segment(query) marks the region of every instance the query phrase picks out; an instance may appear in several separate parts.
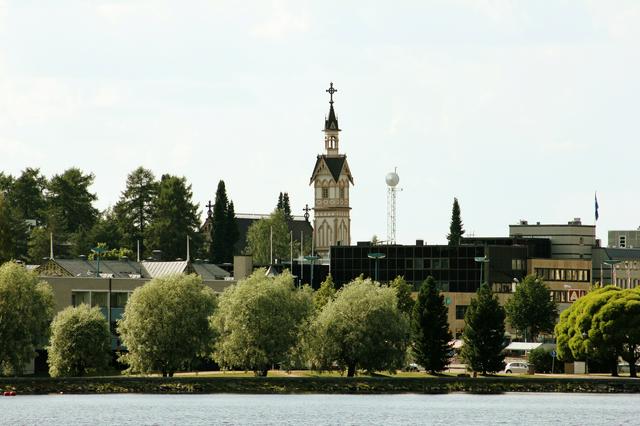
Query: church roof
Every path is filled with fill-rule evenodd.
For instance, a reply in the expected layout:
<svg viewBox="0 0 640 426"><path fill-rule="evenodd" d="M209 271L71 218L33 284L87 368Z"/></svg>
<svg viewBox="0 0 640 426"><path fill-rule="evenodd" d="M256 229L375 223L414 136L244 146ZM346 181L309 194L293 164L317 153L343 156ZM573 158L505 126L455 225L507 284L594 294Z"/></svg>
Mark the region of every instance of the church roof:
<svg viewBox="0 0 640 426"><path fill-rule="evenodd" d="M314 167L312 176L310 182L314 182L313 181L318 171L321 162L323 161L326 165L332 176L337 183L339 179L346 162L346 155L334 156L318 155L316 163ZM353 179L347 166L347 170L346 172L349 180L353 185Z"/></svg>
<svg viewBox="0 0 640 426"><path fill-rule="evenodd" d="M335 130L340 131L338 123L333 106L331 103L330 108L329 115L325 120L325 131L330 130Z"/></svg>

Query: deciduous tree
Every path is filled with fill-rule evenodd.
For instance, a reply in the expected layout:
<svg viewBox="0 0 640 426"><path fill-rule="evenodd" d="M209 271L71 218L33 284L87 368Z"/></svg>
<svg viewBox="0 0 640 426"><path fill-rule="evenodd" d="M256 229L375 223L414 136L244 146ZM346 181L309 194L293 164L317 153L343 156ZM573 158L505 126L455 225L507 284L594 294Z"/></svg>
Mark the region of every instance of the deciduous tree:
<svg viewBox="0 0 640 426"><path fill-rule="evenodd" d="M36 348L45 342L53 314L54 302L52 289L47 283L40 281L36 275L27 271L24 267L12 262L8 262L0 267L0 372L6 375L11 374L21 374L26 363L34 358Z"/></svg>
<svg viewBox="0 0 640 426"><path fill-rule="evenodd" d="M401 276L397 276L389 285L394 289L395 289L398 300L398 308L407 315L411 315L412 311L414 307L415 301L412 297L412 293L413 287Z"/></svg>
<svg viewBox="0 0 640 426"><path fill-rule="evenodd" d="M286 219L282 210L277 209L267 218L261 219L253 223L249 228L247 234L247 252L253 256L254 263L261 265L268 265L271 260L270 254L271 242L271 232L273 232L273 253L274 259L284 259L289 258L290 252L290 234Z"/></svg>
<svg viewBox="0 0 640 426"><path fill-rule="evenodd" d="M307 351L310 363L316 369L321 370L330 369L335 363L341 370L347 370L348 377L353 377L358 369L363 369L369 372L384 370L394 372L403 365L410 332L408 318L398 309L395 289L374 283L369 279L358 278L340 289L335 298L326 305L312 323L307 339Z"/></svg>
<svg viewBox="0 0 640 426"><path fill-rule="evenodd" d="M550 296L550 290L541 279L534 275L527 275L517 287L515 293L511 299L507 302L505 307L509 323L517 330L524 333L525 342L528 338L535 342L540 333L552 333L558 317L557 303Z"/></svg>
<svg viewBox="0 0 640 426"><path fill-rule="evenodd" d="M216 297L212 290L203 285L201 278L195 275L174 275L169 277L155 278L133 292L126 306L123 318L118 321L118 331L122 341L128 352L121 356L120 360L129 365L128 371L146 373L157 371L164 376L172 376L178 369L182 368L198 356L208 354L215 335L209 324L209 317L214 313L216 306Z"/></svg>
<svg viewBox="0 0 640 426"><path fill-rule="evenodd" d="M432 374L440 372L446 368L449 363L452 349L451 342L453 337L449 329L448 316L448 310L444 302L444 297L439 293L434 278L429 276L421 287L411 315L412 335L412 350L417 362Z"/></svg>
<svg viewBox="0 0 640 426"><path fill-rule="evenodd" d="M220 336L215 345L214 358L221 366L228 368L239 368L252 371L258 376L265 376L272 365L288 365L293 357L296 346L300 340L301 334L313 312L312 290L307 286L297 290L294 286L292 275L287 271L273 278L265 277L265 269L259 269L248 278L226 289L220 297L220 305L211 322Z"/></svg>
<svg viewBox="0 0 640 426"><path fill-rule="evenodd" d="M326 304L330 301L334 299L336 293L336 289L333 280L332 275L329 273L326 278L321 284L318 290L315 291L313 299L314 305L317 311L322 310Z"/></svg>
<svg viewBox="0 0 640 426"><path fill-rule="evenodd" d="M111 337L107 320L98 306L92 308L85 304L75 307L67 307L56 315L51 325L51 337L49 346L47 347L48 353L49 372L52 377L67 376L81 376L101 371L107 368L110 360L110 343Z"/></svg>

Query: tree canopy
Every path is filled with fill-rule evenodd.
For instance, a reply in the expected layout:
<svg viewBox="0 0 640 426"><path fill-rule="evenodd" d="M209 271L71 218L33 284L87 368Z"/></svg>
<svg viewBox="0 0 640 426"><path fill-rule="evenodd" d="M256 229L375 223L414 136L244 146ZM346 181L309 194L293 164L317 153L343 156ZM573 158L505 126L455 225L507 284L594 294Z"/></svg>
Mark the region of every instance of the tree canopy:
<svg viewBox="0 0 640 426"><path fill-rule="evenodd" d="M201 278L195 275L173 275L167 277L155 278L134 291L125 307L123 318L118 321L118 330L122 341L128 352L121 356L120 360L129 365L128 371L146 373L157 371L166 376L172 376L175 371L184 367L198 356L207 355L215 335L209 324L209 317L213 314L217 304L216 297L212 290L203 285Z"/></svg>
<svg viewBox="0 0 640 426"><path fill-rule="evenodd" d="M452 209L452 213L450 227L450 231L447 237L449 245L460 245L461 239L465 232L463 228L463 224L461 219L461 215L460 208L457 198L454 198Z"/></svg>
<svg viewBox="0 0 640 426"><path fill-rule="evenodd" d="M81 376L103 370L108 366L110 359L110 349L111 336L107 320L102 313L99 307L92 308L85 304L75 307L69 306L55 316L51 325L51 337L49 346L47 347L48 353L49 372L52 377L67 376Z"/></svg>
<svg viewBox="0 0 640 426"><path fill-rule="evenodd" d="M336 292L335 285L331 273L329 273L326 278L321 284L319 288L314 293L313 299L314 305L317 311L321 311L328 302L334 299Z"/></svg>
<svg viewBox="0 0 640 426"><path fill-rule="evenodd" d="M53 176L49 182L47 189L47 198L49 214L55 214L59 215L65 219L65 227L64 231L70 233L76 232L81 226L86 229L90 229L96 221L98 214L98 210L93 206L93 202L97 200L97 196L89 191L89 187L93 184L94 178L94 174L84 174L79 168L70 168L61 174Z"/></svg>
<svg viewBox="0 0 640 426"><path fill-rule="evenodd" d="M504 350L506 346L505 333L505 311L488 285L484 283L471 301L465 313L465 326L463 334L463 345L461 351L461 357L466 363L468 368L475 372L482 372L482 374L493 373L501 370L504 366Z"/></svg>
<svg viewBox="0 0 640 426"><path fill-rule="evenodd" d="M174 260L178 258L186 259L187 236L190 236L192 253L197 252L201 244L201 236L199 232L199 220L198 207L192 203L192 194L191 185L188 185L185 178L166 174L162 176L159 186L158 194L153 206L153 214L147 241L147 249L160 249L165 260Z"/></svg>
<svg viewBox="0 0 640 426"><path fill-rule="evenodd" d="M265 269L259 269L248 278L226 289L220 297L220 305L211 322L220 336L215 345L214 358L224 368L240 368L252 371L259 376L265 376L272 365L288 366L292 360L302 332L313 312L312 290L307 286L300 289L295 289L292 275L287 271L273 278L265 277Z"/></svg>
<svg viewBox="0 0 640 426"><path fill-rule="evenodd" d="M429 276L420 289L417 300L411 314L412 338L412 350L417 362L430 372L435 373L441 372L448 366L452 349L451 342L453 337L449 329L448 316L448 310L444 302L444 297L439 293L434 278Z"/></svg>
<svg viewBox="0 0 640 426"><path fill-rule="evenodd" d="M401 276L399 276L389 283L389 286L395 290L398 300L398 308L407 315L411 315L414 307L415 301L412 297L412 293L413 287Z"/></svg>
<svg viewBox="0 0 640 426"><path fill-rule="evenodd" d="M52 289L47 283L40 281L36 275L27 271L24 267L12 262L7 262L0 267L0 372L5 375L22 373L25 364L35 356L35 350L37 346L44 343L48 335L49 325L53 315L54 302Z"/></svg>
<svg viewBox="0 0 640 426"><path fill-rule="evenodd" d="M337 293L335 299L327 303L312 323L307 338L307 351L309 360L313 368L320 370L330 369L335 363L341 371L346 369L349 377L354 376L358 368L371 372L385 370L392 372L403 366L410 333L408 318L398 309L395 289L375 283L368 279L359 278L342 287Z"/></svg>
<svg viewBox="0 0 640 426"><path fill-rule="evenodd" d="M239 236L238 227L233 202L228 199L224 181L220 180L218 184L213 211L211 238L211 245L209 249L212 263L225 263L233 261L234 252L234 248Z"/></svg>
<svg viewBox="0 0 640 426"><path fill-rule="evenodd" d="M535 342L540 333L552 333L558 316L557 303L550 298L550 290L541 279L534 275L528 275L519 283L513 296L506 304L505 308L509 322L513 328L523 333L526 341L529 339Z"/></svg>
<svg viewBox="0 0 640 426"><path fill-rule="evenodd" d="M253 256L254 263L261 265L268 265L271 261L271 232L273 232L273 255L274 259L287 259L290 255L290 235L288 225L283 211L277 209L267 218L261 219L251 224L247 232L247 252ZM299 250L294 243L294 250Z"/></svg>

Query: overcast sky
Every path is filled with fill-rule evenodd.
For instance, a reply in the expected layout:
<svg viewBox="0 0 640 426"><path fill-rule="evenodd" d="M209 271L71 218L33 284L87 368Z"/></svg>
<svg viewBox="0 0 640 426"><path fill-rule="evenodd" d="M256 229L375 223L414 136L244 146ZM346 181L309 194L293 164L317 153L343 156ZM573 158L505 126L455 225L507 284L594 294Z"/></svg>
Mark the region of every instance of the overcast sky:
<svg viewBox="0 0 640 426"><path fill-rule="evenodd" d="M94 174L99 209L113 205L124 187L127 174L139 165L152 169L158 177L164 173L186 176L201 207L214 196L217 182L223 178L238 213L268 213L274 208L279 191L288 191L296 214L314 198L309 182L316 155L323 151L323 119L328 110L327 84L335 82L335 107L342 130L339 148L346 153L356 182L351 194L353 242L386 235L386 173L397 167L402 191L398 196L398 241L406 244L423 237L429 244L446 242L453 198L458 196L466 231L479 236L507 236L509 226L520 219L561 224L577 216L593 224L595 190L601 207L597 235L605 241L607 229L634 229L640 225L638 187L640 119L640 1L515 1L465 0L372 2L368 1L268 1L58 0L54 1L0 0L0 170L18 175L26 166L39 167L47 177L73 166Z"/></svg>

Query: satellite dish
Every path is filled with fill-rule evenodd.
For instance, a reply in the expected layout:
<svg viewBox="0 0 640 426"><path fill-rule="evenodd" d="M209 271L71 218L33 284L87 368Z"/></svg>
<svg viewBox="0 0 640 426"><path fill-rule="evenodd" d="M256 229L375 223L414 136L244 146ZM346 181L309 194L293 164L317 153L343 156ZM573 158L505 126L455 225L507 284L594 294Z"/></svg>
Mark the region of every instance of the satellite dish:
<svg viewBox="0 0 640 426"><path fill-rule="evenodd" d="M395 172L391 172L386 175L385 179L387 186L392 187L396 187L398 184L400 179L397 173Z"/></svg>

